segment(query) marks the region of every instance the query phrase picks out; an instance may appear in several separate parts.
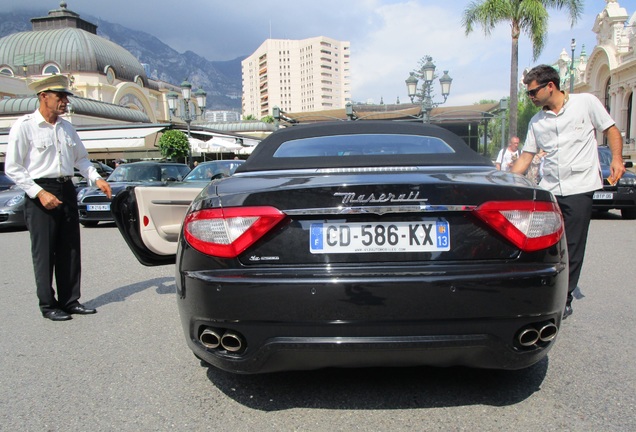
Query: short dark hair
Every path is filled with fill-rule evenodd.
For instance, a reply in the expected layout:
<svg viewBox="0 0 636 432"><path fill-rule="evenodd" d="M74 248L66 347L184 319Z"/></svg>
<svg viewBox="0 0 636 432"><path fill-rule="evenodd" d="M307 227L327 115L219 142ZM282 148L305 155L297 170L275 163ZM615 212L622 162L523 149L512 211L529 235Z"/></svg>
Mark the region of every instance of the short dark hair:
<svg viewBox="0 0 636 432"><path fill-rule="evenodd" d="M523 83L526 85L530 84L532 81L536 81L538 85L549 83L547 82L552 82L559 91L560 89L560 77L558 71L554 67L547 65L544 64L536 66L526 73L523 79Z"/></svg>

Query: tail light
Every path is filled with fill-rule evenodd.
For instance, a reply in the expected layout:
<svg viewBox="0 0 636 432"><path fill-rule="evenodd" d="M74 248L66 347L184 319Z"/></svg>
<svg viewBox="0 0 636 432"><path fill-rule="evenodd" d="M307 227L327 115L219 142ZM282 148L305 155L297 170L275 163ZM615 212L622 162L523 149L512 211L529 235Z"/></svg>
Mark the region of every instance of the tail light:
<svg viewBox="0 0 636 432"><path fill-rule="evenodd" d="M563 235L564 226L561 212L557 204L553 202L517 201L508 201L504 202L487 202L478 207L475 211L475 215L481 219L524 252L531 252L547 248L557 243Z"/></svg>
<svg viewBox="0 0 636 432"><path fill-rule="evenodd" d="M188 214L184 221L184 236L188 243L196 250L209 255L226 258L233 258L237 256L257 241L265 234L287 216L277 209L272 207L236 207L234 208L221 208L200 210Z"/></svg>

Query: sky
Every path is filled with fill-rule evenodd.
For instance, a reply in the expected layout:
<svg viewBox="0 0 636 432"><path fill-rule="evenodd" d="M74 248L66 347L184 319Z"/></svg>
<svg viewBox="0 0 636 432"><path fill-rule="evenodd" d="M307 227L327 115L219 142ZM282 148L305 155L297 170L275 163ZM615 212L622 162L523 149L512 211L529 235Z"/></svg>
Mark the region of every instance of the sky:
<svg viewBox="0 0 636 432"><path fill-rule="evenodd" d="M511 44L510 26L501 22L488 37L479 26L467 37L461 23L462 13L473 0L293 0L285 2L270 2L259 0L110 0L106 2L91 0L67 0L67 8L82 15L91 15L107 21L149 33L179 52L191 51L211 61L231 60L251 54L267 39L301 39L322 36L350 42L352 99L359 102L394 103L398 98L403 103L408 101L405 81L427 55L433 58L439 77L446 69L453 79L450 96L445 104L456 106L473 104L483 100L499 100L509 93ZM606 7L606 0L585 0L583 14L572 28L567 13L550 10L549 32L543 54L535 61L532 57L532 48L528 38L522 34L519 44L519 72L540 63L554 64L564 49L570 55L571 38L576 38L575 58L579 56L583 45L589 57L596 43L596 35L592 30L596 17ZM59 7L60 0L29 0L27 8L35 12L33 16L46 16L48 11ZM3 11L25 10L25 6L12 0L0 0ZM618 0L630 17L636 12L636 0ZM439 83L435 83L435 94L441 94Z"/></svg>

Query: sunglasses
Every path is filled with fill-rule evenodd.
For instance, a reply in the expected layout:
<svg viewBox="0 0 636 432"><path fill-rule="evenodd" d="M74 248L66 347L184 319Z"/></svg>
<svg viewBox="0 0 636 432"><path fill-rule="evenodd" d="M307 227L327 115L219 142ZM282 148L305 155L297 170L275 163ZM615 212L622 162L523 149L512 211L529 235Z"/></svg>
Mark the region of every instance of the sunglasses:
<svg viewBox="0 0 636 432"><path fill-rule="evenodd" d="M539 91L543 88L547 86L550 82L545 82L547 83L542 84L535 88L530 90L527 90L526 93L529 97L535 97L538 92Z"/></svg>

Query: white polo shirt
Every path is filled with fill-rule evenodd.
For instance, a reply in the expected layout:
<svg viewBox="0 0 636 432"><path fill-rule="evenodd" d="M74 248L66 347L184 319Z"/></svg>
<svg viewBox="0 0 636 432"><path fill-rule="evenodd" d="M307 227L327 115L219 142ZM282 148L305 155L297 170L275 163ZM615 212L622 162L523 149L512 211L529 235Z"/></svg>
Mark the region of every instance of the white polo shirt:
<svg viewBox="0 0 636 432"><path fill-rule="evenodd" d="M547 152L544 160L543 177L539 186L559 196L565 196L593 191L602 188L602 176L599 163L596 136L596 131L605 131L615 123L598 98L590 94L572 94L558 113L547 110L540 110L530 121L528 131L523 150L528 152L537 153L539 148Z"/></svg>

